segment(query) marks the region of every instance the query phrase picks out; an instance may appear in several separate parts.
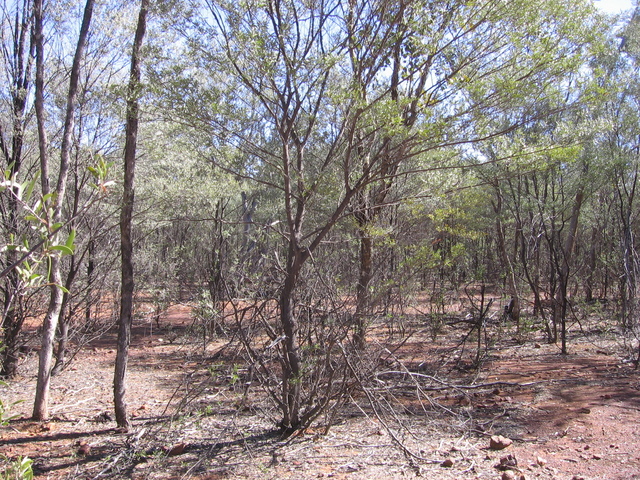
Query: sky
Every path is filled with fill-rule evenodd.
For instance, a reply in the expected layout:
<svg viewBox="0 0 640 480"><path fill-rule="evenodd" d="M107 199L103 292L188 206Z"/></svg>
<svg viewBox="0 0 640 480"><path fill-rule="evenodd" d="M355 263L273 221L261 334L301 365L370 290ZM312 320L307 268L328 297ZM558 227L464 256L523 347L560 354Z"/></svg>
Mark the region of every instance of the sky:
<svg viewBox="0 0 640 480"><path fill-rule="evenodd" d="M611 13L618 13L624 10L630 9L632 5L632 0L594 0L595 5L602 10Z"/></svg>

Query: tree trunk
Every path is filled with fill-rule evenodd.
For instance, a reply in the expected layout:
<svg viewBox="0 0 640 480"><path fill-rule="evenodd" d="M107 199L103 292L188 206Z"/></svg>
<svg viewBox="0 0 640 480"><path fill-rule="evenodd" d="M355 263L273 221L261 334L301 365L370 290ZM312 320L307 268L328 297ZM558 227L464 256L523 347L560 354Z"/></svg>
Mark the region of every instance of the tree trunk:
<svg viewBox="0 0 640 480"><path fill-rule="evenodd" d="M495 185L496 193L496 201L493 206L496 217L496 238L498 250L507 282L507 292L511 299L507 312L512 321L516 324L517 331L519 332L519 327L520 309L518 288L513 264L510 260L506 247L506 241L503 222L502 221L502 194L497 184ZM515 242L517 245L517 237Z"/></svg>
<svg viewBox="0 0 640 480"><path fill-rule="evenodd" d="M587 272L584 289L585 291L585 301L589 303L593 302L594 296L594 280L596 268L596 240L598 237L598 229L595 225L592 229L591 240L587 262Z"/></svg>
<svg viewBox="0 0 640 480"><path fill-rule="evenodd" d="M50 298L48 310L43 323L42 343L39 359L38 376L33 413L33 420L44 420L48 418L48 401L54 340L63 299L63 293L61 289L60 258L54 254L50 259ZM74 121L75 102L79 83L80 64L86 43L93 10L94 0L86 0L83 18L70 75L70 79L65 116L65 120L61 148L60 164L55 198L53 202L53 216L50 220L52 225L61 220L70 160L70 152ZM35 29L37 53L39 57L43 54L43 33L42 0L36 0ZM39 132L44 131L44 117L41 109L38 115ZM38 58L37 65L37 76L42 79L43 58ZM46 150L47 145L40 144L40 151ZM46 179L43 179L43 194L49 193L44 190ZM44 93L40 84L40 94ZM38 108L43 109L43 103Z"/></svg>
<svg viewBox="0 0 640 480"><path fill-rule="evenodd" d="M50 297L48 309L43 324L43 329L39 359L38 373L32 420L46 420L49 416L48 404L54 342L56 329L63 300L63 292L59 285L61 284L60 267L60 259L57 255L49 258L51 275L49 279L50 285Z"/></svg>
<svg viewBox="0 0 640 480"><path fill-rule="evenodd" d="M25 112L30 88L32 65L30 61L35 47L31 34L32 22L31 2L25 1L21 8L19 3L15 5L15 22L13 28L12 50L4 53L12 56L13 68L9 70L11 85L11 119L12 127L10 144L4 141L4 135L0 134L0 152L4 158L5 168L9 168L9 178L17 182L21 171L25 129L28 121ZM19 337L25 319L20 299L23 287L15 269L10 269L2 287L4 304L0 321L3 349L0 359L0 376L14 377L17 372ZM19 238L18 221L19 204L14 196L9 196L5 221L7 237ZM5 267L11 267L18 258L17 252L9 250L4 252L6 260Z"/></svg>
<svg viewBox="0 0 640 480"><path fill-rule="evenodd" d="M579 216L584 196L583 187L580 186L576 195L570 219L569 229L563 248L561 263L558 274L558 287L555 298L554 319L555 325L561 324L561 339L562 345L561 349L563 354L567 354L566 338L567 334L566 329L566 315L568 302L567 293L570 267L570 263L575 245Z"/></svg>
<svg viewBox="0 0 640 480"><path fill-rule="evenodd" d="M355 323L354 344L357 349L363 349L366 345L366 340L367 318L370 312L370 286L373 275L373 266L372 262L373 250L373 244L371 236L366 231L366 229L359 228L360 242L360 260L359 277L356 292L356 300Z"/></svg>
<svg viewBox="0 0 640 480"><path fill-rule="evenodd" d="M118 334L117 349L114 379L114 403L117 426L126 430L130 428L125 397L126 391L126 377L131 331L134 285L133 256L133 246L131 236L131 228L134 199L134 187L137 137L139 118L138 92L140 83L140 51L146 29L146 21L149 5L149 0L141 0L141 3L131 58L131 68L127 104L127 115L124 166L123 200L120 221L121 243L121 283L120 314L118 326Z"/></svg>
<svg viewBox="0 0 640 480"><path fill-rule="evenodd" d="M298 334L298 325L294 310L294 295L300 272L304 263L308 257L308 250L299 247L298 235L292 235L289 245L285 279L280 298L280 312L281 322L285 336L284 343L282 388L283 418L280 426L284 434L288 434L300 428L301 400L301 367Z"/></svg>
<svg viewBox="0 0 640 480"><path fill-rule="evenodd" d="M65 283L65 287L67 291L63 293L62 304L60 309L59 334L58 348L56 352L56 361L51 373L52 377L56 375L61 371L65 364L65 359L68 341L70 318L68 311L68 306L70 299L69 291L74 282L77 271L77 267L75 265L75 257L72 257L70 270Z"/></svg>

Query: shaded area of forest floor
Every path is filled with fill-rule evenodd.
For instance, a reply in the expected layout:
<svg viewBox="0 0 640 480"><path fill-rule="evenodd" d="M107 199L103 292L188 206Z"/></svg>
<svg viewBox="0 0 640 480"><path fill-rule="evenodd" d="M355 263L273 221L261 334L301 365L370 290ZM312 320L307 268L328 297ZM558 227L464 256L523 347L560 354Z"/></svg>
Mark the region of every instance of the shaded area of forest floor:
<svg viewBox="0 0 640 480"><path fill-rule="evenodd" d="M398 407L393 418L377 418L360 398L356 398L325 436L311 429L285 441L272 431L277 414L257 390L243 401L244 389L228 370L214 368L226 360L217 354L225 341L204 342L190 329L191 321L186 307L173 307L158 325L147 322L137 324L131 351L128 402L135 428L129 433L118 433L112 418L112 375L116 343L111 333L81 350L68 368L52 380L50 422L39 423L28 420L31 406L27 401L12 407L19 417L0 429L0 454L13 458L24 454L33 459L37 479L68 479L126 478L135 479L296 479L319 478L352 479L436 478L441 479L500 479L504 473L496 467L507 454L516 458L515 478L538 479L640 479L640 374L623 357L614 336L603 333L569 340L570 355L562 356L557 346L543 343L541 333L532 331L516 342L513 329L503 329L479 371L462 368L453 360L458 354L450 348L464 335L459 326L446 326L434 342L425 326L415 324L416 333L395 353L409 370L434 381L420 391L400 382L385 398ZM6 402L33 399L37 358L32 352L21 362L21 376L0 389L0 394ZM489 437L499 434L512 439L514 444L501 451L489 450ZM417 457L411 457L398 447L394 438Z"/></svg>

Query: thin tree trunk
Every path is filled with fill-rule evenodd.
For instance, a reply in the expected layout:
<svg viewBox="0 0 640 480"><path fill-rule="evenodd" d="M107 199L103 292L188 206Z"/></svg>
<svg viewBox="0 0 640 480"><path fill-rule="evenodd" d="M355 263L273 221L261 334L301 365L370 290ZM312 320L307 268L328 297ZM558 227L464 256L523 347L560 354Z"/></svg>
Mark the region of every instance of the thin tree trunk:
<svg viewBox="0 0 640 480"><path fill-rule="evenodd" d="M584 289L585 291L585 301L589 303L593 302L594 296L594 290L593 286L596 268L596 239L598 239L598 229L595 225L592 229L591 240L587 262L587 272Z"/></svg>
<svg viewBox="0 0 640 480"><path fill-rule="evenodd" d="M496 239L499 253L502 264L502 268L504 269L508 287L508 293L511 298L507 311L508 315L516 324L517 331L519 332L519 323L520 313L519 296L514 268L513 264L510 260L506 247L506 241L503 222L502 221L502 194L497 184L495 185L496 193L496 202L493 206L496 217ZM514 244L519 240L516 238Z"/></svg>
<svg viewBox="0 0 640 480"><path fill-rule="evenodd" d="M371 237L367 232L366 224L359 229L360 241L360 260L359 277L356 289L356 301L354 342L356 349L363 349L366 345L366 339L367 319L371 307L369 290L373 274L373 266L372 262L373 254L373 242Z"/></svg>
<svg viewBox="0 0 640 480"><path fill-rule="evenodd" d="M60 260L59 256L54 255L50 257L50 297L49 306L43 324L42 342L39 359L38 376L33 413L33 420L44 420L48 418L48 401L55 333L58 322L63 299L63 293L59 286L61 285ZM83 18L70 75L70 79L61 149L60 165L55 198L53 202L53 216L50 220L52 224L58 223L61 218L70 160L71 139L73 130L75 105L79 81L80 65L86 43L93 10L94 0L86 0ZM42 0L36 0L36 46L38 58L43 54L43 35ZM38 116L39 131L41 140L44 128L43 119L43 110ZM43 77L43 59L39 58L36 68L41 81ZM40 144L40 152L48 146ZM43 103L38 107L43 109ZM45 186L43 182L43 194Z"/></svg>
<svg viewBox="0 0 640 480"><path fill-rule="evenodd" d="M584 196L583 187L580 186L575 198L570 219L569 230L565 239L562 258L562 264L559 270L558 287L555 299L555 316L554 323L561 326L561 333L562 353L566 355L567 351L566 340L567 340L566 323L566 316L568 299L567 294L570 266L570 262L575 245L580 211Z"/></svg>
<svg viewBox="0 0 640 480"><path fill-rule="evenodd" d="M132 52L130 78L128 91L126 133L124 160L124 172L123 201L120 219L122 269L121 270L121 299L116 360L114 378L114 403L117 426L124 429L130 429L125 396L126 392L126 377L131 331L134 285L133 256L133 246L131 236L131 227L135 192L134 188L136 153L139 118L139 106L138 99L141 74L140 69L140 52L146 29L146 20L149 7L149 0L141 0L141 4Z"/></svg>
<svg viewBox="0 0 640 480"><path fill-rule="evenodd" d="M0 151L10 172L10 179L18 182L23 158L24 133L27 121L25 113L31 79L31 59L35 46L33 41L27 43L31 37L32 22L31 1L25 1L22 6L16 5L12 51L6 51L5 55L11 55L14 67L11 71L11 110L12 128L11 145L4 142L4 136L0 134ZM0 319L0 329L2 337L3 350L0 357L0 376L12 377L17 373L19 338L25 318L20 299L23 286L15 269L8 272L3 288L3 310ZM17 216L18 217L19 204L14 196L10 195L8 199L7 219L6 224L8 236L19 237ZM4 251L6 261L2 267L9 267L15 263L18 258L17 251Z"/></svg>
<svg viewBox="0 0 640 480"><path fill-rule="evenodd" d="M284 433L294 432L300 425L300 410L301 406L300 391L300 362L297 319L293 310L293 297L297 276L292 272L293 266L287 274L284 287L281 293L280 304L281 321L285 336L284 345L283 372L283 419L281 423L281 428Z"/></svg>
<svg viewBox="0 0 640 480"><path fill-rule="evenodd" d="M67 291L63 293L62 303L60 311L59 334L58 348L56 354L56 361L51 373L52 377L56 375L61 371L65 364L65 359L68 341L69 325L71 320L68 311L69 310L68 306L70 299L69 291L74 282L77 272L77 268L75 265L75 257L72 257L70 270L65 283L65 288Z"/></svg>

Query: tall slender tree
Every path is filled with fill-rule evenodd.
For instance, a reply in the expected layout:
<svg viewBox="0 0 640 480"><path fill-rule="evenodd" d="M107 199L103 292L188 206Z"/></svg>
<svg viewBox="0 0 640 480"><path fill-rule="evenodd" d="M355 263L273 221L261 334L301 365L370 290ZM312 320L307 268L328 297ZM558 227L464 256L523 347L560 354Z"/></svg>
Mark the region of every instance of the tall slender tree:
<svg viewBox="0 0 640 480"><path fill-rule="evenodd" d="M67 187L67 181L70 165L70 157L76 100L80 76L81 62L86 45L93 12L94 0L86 0L82 21L69 78L69 87L67 95L63 132L60 150L60 161L56 186L54 191L50 190L48 175L47 148L45 130L45 121L42 101L43 97L44 55L43 0L35 0L35 21L37 64L37 80L36 88L37 102L36 111L38 122L42 168L42 193L44 199L51 193L49 208L52 213L48 220L52 235L57 236L58 225L63 219L62 211ZM48 404L54 342L56 330L63 301L63 296L60 257L52 254L49 258L49 270L50 298L48 308L43 323L41 347L39 356L38 377L32 417L36 420L44 420L49 416Z"/></svg>
<svg viewBox="0 0 640 480"><path fill-rule="evenodd" d="M141 87L141 50L146 30L146 26L150 0L141 0L137 25L131 55L131 66L127 96L127 110L125 134L123 195L120 219L121 249L121 280L120 313L118 324L118 339L114 381L114 402L117 426L126 429L130 427L125 396L126 392L126 377L133 310L134 280L133 257L133 245L131 233L135 191L134 187L136 158L137 139L139 120L139 98Z"/></svg>
<svg viewBox="0 0 640 480"><path fill-rule="evenodd" d="M8 171L11 182L20 182L23 168L26 130L29 122L30 99L32 95L33 75L32 61L35 45L31 32L33 28L33 3L28 0L23 2L14 2L10 5L4 2L0 8L0 14L3 25L7 25L11 35L3 36L1 55L4 66L4 81L6 90L2 94L3 99L7 99L8 122L0 124L0 153L4 170ZM12 376L16 374L18 358L18 338L27 314L25 310L23 284L16 270L12 269L0 284L3 306L0 316L0 329L2 333L3 349L0 353L0 376ZM7 195L5 204L3 200L0 212L2 223L2 229L7 238L17 239L21 234L18 222L19 204L15 195ZM6 251L6 261L2 267L11 266L17 259L17 251Z"/></svg>

